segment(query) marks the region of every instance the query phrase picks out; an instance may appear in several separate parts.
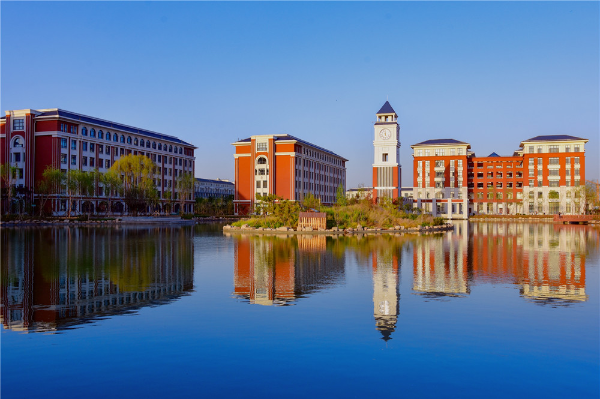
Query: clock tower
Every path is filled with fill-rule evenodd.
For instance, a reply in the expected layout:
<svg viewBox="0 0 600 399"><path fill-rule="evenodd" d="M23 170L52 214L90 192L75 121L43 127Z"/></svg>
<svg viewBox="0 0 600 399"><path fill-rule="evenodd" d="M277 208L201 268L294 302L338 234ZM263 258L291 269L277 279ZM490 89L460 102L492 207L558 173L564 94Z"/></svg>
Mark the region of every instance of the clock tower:
<svg viewBox="0 0 600 399"><path fill-rule="evenodd" d="M397 121L397 115L387 100L376 115L377 119L374 126L374 137L373 190L373 199L378 202L380 197L387 197L393 200L400 196L401 178L401 169L399 155L400 143L399 136L400 128Z"/></svg>

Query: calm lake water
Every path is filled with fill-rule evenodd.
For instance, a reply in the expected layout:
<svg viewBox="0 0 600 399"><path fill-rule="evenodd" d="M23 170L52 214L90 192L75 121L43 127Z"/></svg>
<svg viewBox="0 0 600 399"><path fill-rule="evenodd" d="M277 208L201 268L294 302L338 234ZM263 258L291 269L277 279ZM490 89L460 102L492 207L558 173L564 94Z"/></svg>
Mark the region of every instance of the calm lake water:
<svg viewBox="0 0 600 399"><path fill-rule="evenodd" d="M492 224L459 222L454 232L421 236L371 236L359 237L223 235L220 225L186 227L60 228L2 229L1 236L2 398L86 398L270 397L303 398L327 397L594 398L600 397L599 302L599 229L593 227L510 223Z"/></svg>

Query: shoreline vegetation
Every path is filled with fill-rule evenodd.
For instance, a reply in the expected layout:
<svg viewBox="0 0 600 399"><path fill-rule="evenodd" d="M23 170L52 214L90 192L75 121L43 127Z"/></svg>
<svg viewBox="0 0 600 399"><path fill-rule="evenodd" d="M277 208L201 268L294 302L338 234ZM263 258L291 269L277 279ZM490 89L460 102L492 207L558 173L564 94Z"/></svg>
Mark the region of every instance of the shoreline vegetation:
<svg viewBox="0 0 600 399"><path fill-rule="evenodd" d="M427 230L446 230L454 228L441 217L433 217L418 210L407 207L400 210L399 204L388 199L384 199L377 205L369 198L347 201L342 192L338 192L337 204L330 206L322 206L320 201L309 193L301 204L285 200L273 195L256 197L259 201L256 215L240 220L224 227L227 231L243 230L247 232L255 231L262 232L320 232L336 232L340 233L365 232L396 232L400 231L411 232ZM298 228L299 214L303 211L312 211L324 213L326 218L326 228L317 229L310 227Z"/></svg>

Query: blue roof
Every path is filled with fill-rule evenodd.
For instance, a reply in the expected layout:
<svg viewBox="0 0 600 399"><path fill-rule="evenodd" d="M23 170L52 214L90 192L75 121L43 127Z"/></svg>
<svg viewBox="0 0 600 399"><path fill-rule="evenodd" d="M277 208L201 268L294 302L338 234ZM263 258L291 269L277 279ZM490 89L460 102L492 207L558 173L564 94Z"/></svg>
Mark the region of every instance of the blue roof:
<svg viewBox="0 0 600 399"><path fill-rule="evenodd" d="M196 177L196 181L204 182L221 184L234 185L234 183L230 181L227 181L215 179L197 178Z"/></svg>
<svg viewBox="0 0 600 399"><path fill-rule="evenodd" d="M535 141L554 141L573 140L588 140L586 139L568 135L543 135L541 136L537 136L524 141L524 142Z"/></svg>
<svg viewBox="0 0 600 399"><path fill-rule="evenodd" d="M494 152L489 155L487 156L490 157L499 157L501 156Z"/></svg>
<svg viewBox="0 0 600 399"><path fill-rule="evenodd" d="M53 109L42 112L38 117L61 117L79 121L79 122L92 124L110 129L118 129L118 130L154 138L192 147L197 148L191 144L183 141L173 136L163 134L151 131L130 126L109 121L76 113L59 109Z"/></svg>
<svg viewBox="0 0 600 399"><path fill-rule="evenodd" d="M427 145L438 145L451 144L449 145L455 144L466 145L464 144L469 144L467 143L453 139L432 139L434 140L429 140L415 144L413 145L422 145L420 146Z"/></svg>
<svg viewBox="0 0 600 399"><path fill-rule="evenodd" d="M391 113L395 114L395 112L391 105L390 105L389 101L386 101L385 103L377 113L378 114L391 114Z"/></svg>

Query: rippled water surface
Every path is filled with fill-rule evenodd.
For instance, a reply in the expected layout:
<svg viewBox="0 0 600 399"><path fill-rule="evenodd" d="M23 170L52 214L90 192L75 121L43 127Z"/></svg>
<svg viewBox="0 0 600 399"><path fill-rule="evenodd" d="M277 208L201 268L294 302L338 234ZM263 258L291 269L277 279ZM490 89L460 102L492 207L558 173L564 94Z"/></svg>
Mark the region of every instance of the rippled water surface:
<svg viewBox="0 0 600 399"><path fill-rule="evenodd" d="M220 225L187 227L61 228L2 229L1 238L2 398L87 398L266 397L305 398L332 397L599 398L599 228L545 224L494 224L457 222L455 232L422 236L369 236L359 237L223 235Z"/></svg>

